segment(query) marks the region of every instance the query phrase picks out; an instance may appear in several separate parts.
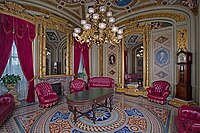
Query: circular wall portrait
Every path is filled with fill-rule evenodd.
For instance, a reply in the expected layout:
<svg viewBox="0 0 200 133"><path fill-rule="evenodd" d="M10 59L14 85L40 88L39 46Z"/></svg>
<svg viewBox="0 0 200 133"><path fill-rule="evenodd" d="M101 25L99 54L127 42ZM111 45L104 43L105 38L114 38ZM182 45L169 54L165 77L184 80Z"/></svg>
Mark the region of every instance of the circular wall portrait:
<svg viewBox="0 0 200 133"><path fill-rule="evenodd" d="M160 65L164 65L168 64L169 60L169 53L166 49L162 48L160 49L156 52L156 64Z"/></svg>
<svg viewBox="0 0 200 133"><path fill-rule="evenodd" d="M115 54L114 56L113 54L109 56L109 63L110 65L114 65L116 62Z"/></svg>

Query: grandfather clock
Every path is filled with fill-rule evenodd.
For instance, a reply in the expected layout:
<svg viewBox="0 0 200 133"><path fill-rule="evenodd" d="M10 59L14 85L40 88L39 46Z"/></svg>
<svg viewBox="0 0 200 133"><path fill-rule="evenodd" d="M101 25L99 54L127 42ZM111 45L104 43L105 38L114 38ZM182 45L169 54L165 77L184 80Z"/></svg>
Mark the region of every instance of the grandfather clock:
<svg viewBox="0 0 200 133"><path fill-rule="evenodd" d="M186 52L181 50L181 51L177 53L177 60L178 70L177 68L178 72L178 84L176 86L176 93L175 97L179 99L186 100L184 101L188 101L192 100L192 94L191 77L191 71L192 57L192 53L191 53L187 51Z"/></svg>

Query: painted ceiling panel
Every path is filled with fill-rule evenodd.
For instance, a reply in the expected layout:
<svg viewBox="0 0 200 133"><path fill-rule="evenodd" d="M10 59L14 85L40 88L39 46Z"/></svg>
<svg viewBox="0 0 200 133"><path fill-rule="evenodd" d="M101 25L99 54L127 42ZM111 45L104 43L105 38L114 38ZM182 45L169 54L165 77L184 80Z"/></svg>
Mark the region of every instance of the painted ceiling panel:
<svg viewBox="0 0 200 133"><path fill-rule="evenodd" d="M80 25L80 20L85 18L86 9L90 6L94 4L95 0L33 0L6 0L7 2L11 1L19 4L24 5L27 10L31 10L40 12L42 11L40 9L44 7L44 9L42 12L47 14L50 12L52 12L57 15L61 15L63 17L67 19L74 25ZM120 20L127 19L126 16L133 16L134 12L154 6L170 5L177 4L181 4L190 7L195 5L195 3L188 3L188 0L99 0L100 2L105 1L106 1L106 5L110 7L110 9L113 13L113 14L116 19L116 20ZM4 0L0 0L0 2L4 2Z"/></svg>

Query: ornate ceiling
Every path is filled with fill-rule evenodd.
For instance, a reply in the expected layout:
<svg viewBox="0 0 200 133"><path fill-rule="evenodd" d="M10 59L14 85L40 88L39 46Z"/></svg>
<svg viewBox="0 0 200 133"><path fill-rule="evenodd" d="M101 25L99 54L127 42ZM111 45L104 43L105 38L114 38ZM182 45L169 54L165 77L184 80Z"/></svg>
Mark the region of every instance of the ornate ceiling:
<svg viewBox="0 0 200 133"><path fill-rule="evenodd" d="M52 14L52 13L58 16L60 16L66 19L70 22L71 25L80 25L80 20L85 18L85 15L88 8L94 5L94 0L0 0L0 2L11 1L19 4L26 8L26 10L29 14L36 15L43 15L47 17L48 17L48 14ZM136 12L138 11L142 11L147 8L172 5L178 5L182 4L183 6L183 1L189 1L187 0L99 0L102 1L106 1L106 5L109 6L112 11L117 22L122 20L125 19L133 17Z"/></svg>

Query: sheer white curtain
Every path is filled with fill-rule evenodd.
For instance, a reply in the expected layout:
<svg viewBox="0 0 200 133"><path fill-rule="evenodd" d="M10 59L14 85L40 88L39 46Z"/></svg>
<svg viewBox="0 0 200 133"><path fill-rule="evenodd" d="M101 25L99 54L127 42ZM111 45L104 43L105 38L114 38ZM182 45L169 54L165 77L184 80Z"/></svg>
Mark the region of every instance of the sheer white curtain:
<svg viewBox="0 0 200 133"><path fill-rule="evenodd" d="M2 76L2 77L7 74L16 74L20 75L21 79L18 84L17 91L18 99L21 100L26 99L28 91L28 84L26 79L22 71L18 57L16 46L14 42L13 42L11 54L6 67Z"/></svg>
<svg viewBox="0 0 200 133"><path fill-rule="evenodd" d="M83 62L82 54L81 54L79 67L78 73L82 73L84 70L83 71L84 67Z"/></svg>

